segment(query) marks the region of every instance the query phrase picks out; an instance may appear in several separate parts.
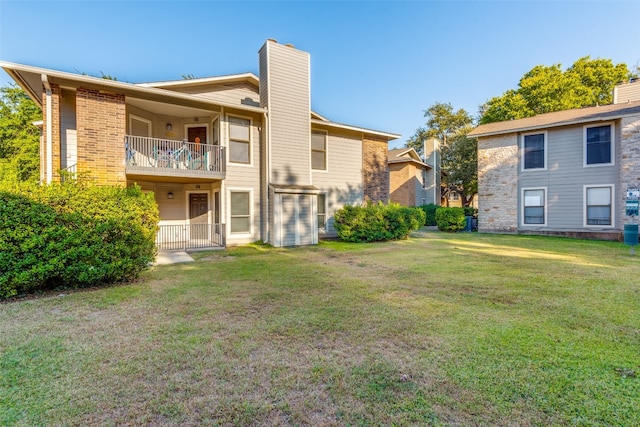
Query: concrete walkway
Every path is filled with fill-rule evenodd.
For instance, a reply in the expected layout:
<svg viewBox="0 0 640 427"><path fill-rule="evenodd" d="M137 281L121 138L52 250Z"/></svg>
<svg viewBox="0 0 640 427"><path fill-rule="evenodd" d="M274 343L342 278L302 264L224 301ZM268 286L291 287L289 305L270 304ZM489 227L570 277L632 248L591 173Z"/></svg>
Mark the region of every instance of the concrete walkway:
<svg viewBox="0 0 640 427"><path fill-rule="evenodd" d="M157 255L155 260L154 265L163 265L180 263L193 262L194 260L187 252L181 251L159 251Z"/></svg>

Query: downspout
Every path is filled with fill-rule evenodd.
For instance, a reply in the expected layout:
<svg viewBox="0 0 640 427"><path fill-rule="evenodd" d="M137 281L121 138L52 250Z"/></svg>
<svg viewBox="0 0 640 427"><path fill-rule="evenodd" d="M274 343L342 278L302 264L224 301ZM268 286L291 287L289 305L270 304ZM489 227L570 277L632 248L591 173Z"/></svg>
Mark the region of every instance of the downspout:
<svg viewBox="0 0 640 427"><path fill-rule="evenodd" d="M265 157L265 179L262 190L265 195L264 200L266 200L264 215L261 221L263 221L263 228L265 235L260 237L267 242L272 242L271 235L272 230L270 226L271 225L269 221L270 217L270 205L272 201L270 199L269 185L271 177L270 149L269 122L269 116L266 110L263 114L263 130L262 135L264 147L263 149L263 153Z"/></svg>
<svg viewBox="0 0 640 427"><path fill-rule="evenodd" d="M41 74L41 79L46 92L46 133L45 137L46 151L46 171L45 184L51 184L53 176L52 153L52 110L52 94L51 87L48 81L46 74Z"/></svg>

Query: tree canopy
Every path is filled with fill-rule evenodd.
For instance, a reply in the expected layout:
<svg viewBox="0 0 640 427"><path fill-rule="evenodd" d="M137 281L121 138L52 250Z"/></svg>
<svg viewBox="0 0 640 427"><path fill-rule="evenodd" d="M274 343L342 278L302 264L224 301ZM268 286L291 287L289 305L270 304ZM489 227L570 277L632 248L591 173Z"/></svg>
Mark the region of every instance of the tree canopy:
<svg viewBox="0 0 640 427"><path fill-rule="evenodd" d="M453 190L461 196L464 206L469 206L477 189L477 141L466 136L470 131L473 125L473 119L467 111L463 109L455 110L450 103L435 103L423 112L427 119L425 126L417 129L415 133L408 141L406 146L415 149L419 154L423 155L423 140L434 137L440 140L441 166L444 173L442 179L445 194Z"/></svg>
<svg viewBox="0 0 640 427"><path fill-rule="evenodd" d="M613 89L616 84L633 76L625 64L615 64L609 59L592 59L587 55L579 59L564 72L560 64L548 66L537 65L523 76L520 80L517 89L510 89L501 96L490 99L480 109L480 124L528 117L540 114L601 104L611 104Z"/></svg>
<svg viewBox="0 0 640 427"><path fill-rule="evenodd" d="M32 122L42 119L41 109L16 85L11 85L0 88L0 181L32 181L37 182L39 178L39 141L40 131Z"/></svg>

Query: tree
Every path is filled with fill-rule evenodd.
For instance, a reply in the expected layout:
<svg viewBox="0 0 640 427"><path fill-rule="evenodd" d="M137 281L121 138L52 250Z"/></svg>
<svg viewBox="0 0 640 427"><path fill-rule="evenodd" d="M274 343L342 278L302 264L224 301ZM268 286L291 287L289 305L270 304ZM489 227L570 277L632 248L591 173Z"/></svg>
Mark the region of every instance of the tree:
<svg viewBox="0 0 640 427"><path fill-rule="evenodd" d="M610 59L592 59L587 55L577 60L573 65L563 72L560 63L550 66L538 65L525 74L520 80L517 89L508 90L501 96L492 98L480 108L480 124L528 117L540 114L601 104L608 104L612 102L613 89L616 84L633 76L625 64L614 65Z"/></svg>
<svg viewBox="0 0 640 427"><path fill-rule="evenodd" d="M441 154L441 166L444 173L442 177L443 189L444 194L454 191L462 196L463 206L468 206L472 201L474 195L477 191L477 144L475 139L466 138L473 125L473 118L463 108L456 111L450 103L436 103L423 112L427 119L425 127L418 128L415 133L407 142L406 147L415 149L419 154L423 154L423 141L428 138L437 137L441 142L440 150Z"/></svg>
<svg viewBox="0 0 640 427"><path fill-rule="evenodd" d="M39 181L39 141L40 131L32 122L43 119L40 108L16 85L12 84L7 87L0 88L0 181Z"/></svg>
<svg viewBox="0 0 640 427"><path fill-rule="evenodd" d="M424 115L427 119L426 126L418 128L413 136L407 141L406 146L409 148L414 148L421 156L423 153L423 140L434 137L441 141L443 146L446 146L450 138L455 137L461 133L465 134L469 132L473 123L473 118L463 108L455 112L451 103L441 103L437 102L424 111Z"/></svg>
<svg viewBox="0 0 640 427"><path fill-rule="evenodd" d="M446 149L441 150L442 161L442 168L447 174L441 178L447 191L454 191L459 194L462 199L463 206L470 206L474 197L478 190L477 169L477 140L474 138L468 138L465 134L461 134L450 141Z"/></svg>

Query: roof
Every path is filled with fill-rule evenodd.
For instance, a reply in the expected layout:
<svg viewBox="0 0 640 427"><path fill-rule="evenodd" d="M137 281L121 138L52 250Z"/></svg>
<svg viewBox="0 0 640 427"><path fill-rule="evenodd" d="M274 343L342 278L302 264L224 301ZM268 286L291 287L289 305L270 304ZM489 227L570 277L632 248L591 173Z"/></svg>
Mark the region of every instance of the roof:
<svg viewBox="0 0 640 427"><path fill-rule="evenodd" d="M261 113L267 112L267 108L241 103L235 104L212 100L195 95L174 91L171 87L242 81L247 81L253 84L258 83L258 77L251 73L247 73L176 81L144 83L137 84L66 72L26 65L0 61L0 65L37 104L42 108L42 98L41 94L43 79L61 86L82 86L91 89L103 90L120 93L130 97L165 103L174 103L178 105L186 105L205 109L214 106L219 106ZM333 122L313 111L310 111L310 122L334 128L354 131L374 135L388 140L399 139L402 135Z"/></svg>
<svg viewBox="0 0 640 427"><path fill-rule="evenodd" d="M418 164L424 167L431 168L431 166L423 162L420 158L417 152L412 148L403 148L399 149L392 149L388 151L388 163L409 163L407 162Z"/></svg>
<svg viewBox="0 0 640 427"><path fill-rule="evenodd" d="M553 112L526 118L492 123L480 125L470 132L467 136L474 137L482 137L517 132L528 131L593 122L612 120L628 116L640 114L640 101L620 104L614 104Z"/></svg>

